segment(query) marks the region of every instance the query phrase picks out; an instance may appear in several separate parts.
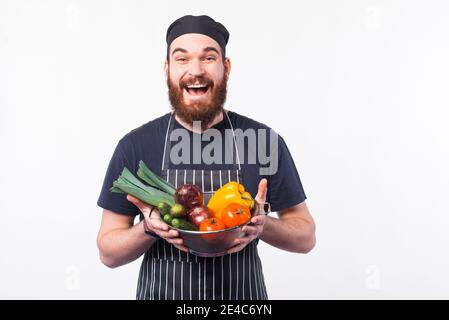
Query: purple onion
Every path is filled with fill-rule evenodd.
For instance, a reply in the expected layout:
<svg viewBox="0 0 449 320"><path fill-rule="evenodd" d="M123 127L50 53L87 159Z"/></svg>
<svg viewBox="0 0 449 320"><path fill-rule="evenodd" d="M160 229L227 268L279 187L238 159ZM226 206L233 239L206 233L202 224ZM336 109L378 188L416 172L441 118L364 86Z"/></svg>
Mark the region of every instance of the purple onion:
<svg viewBox="0 0 449 320"><path fill-rule="evenodd" d="M184 206L187 211L195 207L202 206L203 204L203 195L199 187L195 185L189 184L184 184L177 188L175 194L175 202L180 204Z"/></svg>
<svg viewBox="0 0 449 320"><path fill-rule="evenodd" d="M198 227L201 223L203 221L207 219L212 217L212 216L208 208L204 206L193 207L187 214L187 217L188 221Z"/></svg>

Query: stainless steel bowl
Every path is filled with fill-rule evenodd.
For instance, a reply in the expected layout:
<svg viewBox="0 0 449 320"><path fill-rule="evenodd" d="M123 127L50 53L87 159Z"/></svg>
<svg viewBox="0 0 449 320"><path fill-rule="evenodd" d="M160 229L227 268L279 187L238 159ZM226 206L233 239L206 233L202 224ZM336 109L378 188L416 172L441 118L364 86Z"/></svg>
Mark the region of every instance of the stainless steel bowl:
<svg viewBox="0 0 449 320"><path fill-rule="evenodd" d="M233 246L235 239L244 236L244 233L241 228L251 222L249 222L239 226L223 230L206 232L196 231L192 231L184 230L173 227L170 228L177 230L184 242L184 245L189 248L191 253L198 256L209 257L225 255L229 249ZM262 205L258 204L253 216L261 214L268 214L270 210L268 202ZM207 204L213 193L211 192L204 192L203 197L204 204Z"/></svg>

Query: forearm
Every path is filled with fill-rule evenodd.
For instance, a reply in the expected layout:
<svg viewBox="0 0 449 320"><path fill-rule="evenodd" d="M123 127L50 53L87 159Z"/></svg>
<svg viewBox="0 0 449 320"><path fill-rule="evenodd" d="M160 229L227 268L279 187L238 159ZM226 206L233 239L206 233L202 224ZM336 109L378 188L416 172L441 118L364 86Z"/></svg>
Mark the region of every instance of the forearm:
<svg viewBox="0 0 449 320"><path fill-rule="evenodd" d="M98 246L100 253L100 257L102 262L109 267L114 268L128 263L135 260L148 250L155 242L155 239L145 234L142 221L130 228L113 230L101 236L98 240Z"/></svg>
<svg viewBox="0 0 449 320"><path fill-rule="evenodd" d="M288 251L302 253L307 253L315 246L315 228L313 224L305 220L298 218L279 219L271 217L267 217L263 231L260 237L260 239L275 247Z"/></svg>

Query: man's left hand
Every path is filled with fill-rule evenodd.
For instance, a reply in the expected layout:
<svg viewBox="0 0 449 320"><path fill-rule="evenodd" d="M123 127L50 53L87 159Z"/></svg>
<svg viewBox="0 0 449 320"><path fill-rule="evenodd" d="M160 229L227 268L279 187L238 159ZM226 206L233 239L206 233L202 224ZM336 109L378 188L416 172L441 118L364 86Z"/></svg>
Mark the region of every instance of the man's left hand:
<svg viewBox="0 0 449 320"><path fill-rule="evenodd" d="M242 231L246 234L241 238L237 238L235 241L235 245L227 252L230 254L240 251L244 248L255 239L259 237L262 233L264 229L265 223L267 218L265 214L261 213L251 218L251 222L242 228ZM260 181L258 188L258 193L255 198L257 209L258 211L262 207L266 200L267 188L267 181L265 178Z"/></svg>

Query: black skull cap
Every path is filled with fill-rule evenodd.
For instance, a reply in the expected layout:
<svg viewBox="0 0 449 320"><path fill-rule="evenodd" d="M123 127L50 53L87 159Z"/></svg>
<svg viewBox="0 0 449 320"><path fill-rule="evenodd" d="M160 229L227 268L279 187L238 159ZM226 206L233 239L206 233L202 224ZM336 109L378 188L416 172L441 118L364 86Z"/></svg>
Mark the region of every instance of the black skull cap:
<svg viewBox="0 0 449 320"><path fill-rule="evenodd" d="M229 38L229 33L227 29L220 23L216 21L210 17L206 15L195 16L191 15L186 15L176 20L171 24L167 30L166 36L167 48L168 49L173 40L182 35L192 33L197 33L202 34L208 36L216 41L220 46L222 50L224 57L225 55L225 47L228 42Z"/></svg>

